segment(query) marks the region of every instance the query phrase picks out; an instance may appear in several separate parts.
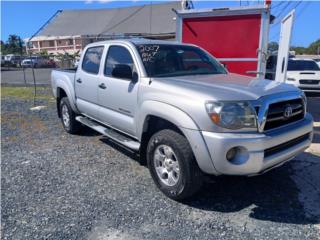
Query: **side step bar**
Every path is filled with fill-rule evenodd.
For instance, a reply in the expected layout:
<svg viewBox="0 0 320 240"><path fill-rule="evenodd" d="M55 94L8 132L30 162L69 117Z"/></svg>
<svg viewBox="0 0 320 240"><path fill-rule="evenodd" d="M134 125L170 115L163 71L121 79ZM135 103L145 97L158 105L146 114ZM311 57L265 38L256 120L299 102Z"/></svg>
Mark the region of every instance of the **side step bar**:
<svg viewBox="0 0 320 240"><path fill-rule="evenodd" d="M128 137L109 128L103 126L98 123L87 118L82 116L78 116L77 115L76 120L85 125L89 127L107 137L129 148L133 150L138 151L140 147L140 143Z"/></svg>

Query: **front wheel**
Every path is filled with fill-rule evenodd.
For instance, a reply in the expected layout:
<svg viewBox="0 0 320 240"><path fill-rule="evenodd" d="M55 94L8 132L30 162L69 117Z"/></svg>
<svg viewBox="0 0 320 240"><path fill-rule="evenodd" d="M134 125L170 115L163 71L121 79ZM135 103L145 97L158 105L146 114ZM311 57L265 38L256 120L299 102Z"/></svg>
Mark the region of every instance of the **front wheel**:
<svg viewBox="0 0 320 240"><path fill-rule="evenodd" d="M201 188L202 182L202 173L196 162L191 148L186 138L177 132L169 129L165 129L154 134L149 141L147 149L147 156L148 168L155 183L160 190L167 196L175 200L183 200L193 195Z"/></svg>
<svg viewBox="0 0 320 240"><path fill-rule="evenodd" d="M63 97L60 102L60 107L61 121L63 126L66 131L67 132L73 134L77 133L79 131L81 124L75 119L76 115L74 111L72 109L70 105L69 100L67 97Z"/></svg>

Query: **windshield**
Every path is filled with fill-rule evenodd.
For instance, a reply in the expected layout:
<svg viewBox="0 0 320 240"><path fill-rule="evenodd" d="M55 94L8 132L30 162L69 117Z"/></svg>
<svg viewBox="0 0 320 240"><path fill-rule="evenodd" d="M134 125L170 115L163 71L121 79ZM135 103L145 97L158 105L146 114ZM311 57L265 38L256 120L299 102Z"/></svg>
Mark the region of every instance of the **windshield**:
<svg viewBox="0 0 320 240"><path fill-rule="evenodd" d="M320 69L318 65L314 61L302 60L289 60L288 63L288 71L320 71Z"/></svg>
<svg viewBox="0 0 320 240"><path fill-rule="evenodd" d="M188 75L211 74L225 74L227 73L223 66L219 63L211 56L199 48L191 46L178 45L152 44L140 44L136 46L140 55L147 73L149 77L167 77Z"/></svg>

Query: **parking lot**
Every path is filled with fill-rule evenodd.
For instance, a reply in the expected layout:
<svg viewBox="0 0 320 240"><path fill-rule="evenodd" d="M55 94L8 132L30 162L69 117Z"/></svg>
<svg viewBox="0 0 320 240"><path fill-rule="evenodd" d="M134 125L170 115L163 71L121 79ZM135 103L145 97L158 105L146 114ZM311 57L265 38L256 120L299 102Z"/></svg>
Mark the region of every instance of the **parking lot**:
<svg viewBox="0 0 320 240"><path fill-rule="evenodd" d="M320 191L319 187L320 179L320 126L316 125L313 147L281 167L263 175L255 177L224 177L214 178L204 186L201 192L193 198L182 203L172 201L159 192L153 183L147 168L139 164L137 155L111 142L90 129L84 129L80 135L67 135L56 115L55 103L50 95L50 89L39 89L41 98L36 101L36 105L46 105L41 111L29 111L33 104L32 98L7 94L3 88L1 111L2 155L1 197L2 201L2 239L147 239L294 239L320 239ZM316 122L320 123L319 97L310 97L307 102Z"/></svg>
<svg viewBox="0 0 320 240"><path fill-rule="evenodd" d="M34 83L33 75L32 70L31 68L27 68L24 70L21 68L7 68L7 67L2 69L1 74L1 83L5 85L22 85L20 86L29 85L33 85ZM34 69L36 84L39 85L50 85L50 77L52 69L53 68L36 68Z"/></svg>

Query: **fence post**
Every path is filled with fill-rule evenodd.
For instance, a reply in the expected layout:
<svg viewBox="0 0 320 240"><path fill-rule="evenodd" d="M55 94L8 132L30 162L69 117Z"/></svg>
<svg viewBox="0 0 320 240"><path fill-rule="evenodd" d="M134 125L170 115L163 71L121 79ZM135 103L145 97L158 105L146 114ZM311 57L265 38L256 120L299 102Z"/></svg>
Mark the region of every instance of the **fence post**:
<svg viewBox="0 0 320 240"><path fill-rule="evenodd" d="M24 83L26 87L27 85L25 72L25 68L23 66L22 70L23 68L23 71Z"/></svg>

